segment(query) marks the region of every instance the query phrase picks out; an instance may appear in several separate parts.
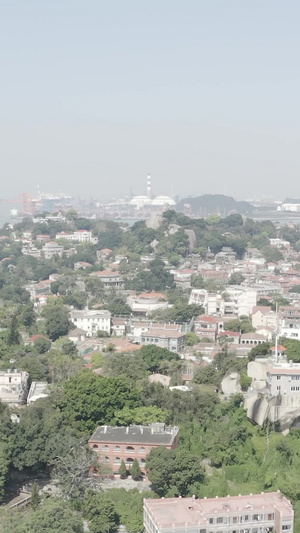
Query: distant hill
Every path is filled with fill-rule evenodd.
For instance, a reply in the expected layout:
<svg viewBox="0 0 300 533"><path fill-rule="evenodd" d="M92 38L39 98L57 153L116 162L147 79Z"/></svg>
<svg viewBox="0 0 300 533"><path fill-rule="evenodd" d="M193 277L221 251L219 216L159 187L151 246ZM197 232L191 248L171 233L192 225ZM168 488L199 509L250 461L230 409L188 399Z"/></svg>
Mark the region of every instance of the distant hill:
<svg viewBox="0 0 300 533"><path fill-rule="evenodd" d="M186 212L186 205L191 205L190 213L204 217L213 214L218 214L222 216L226 216L233 212L243 215L251 216L254 210L254 206L248 202L244 201L237 201L233 198L222 194L207 194L196 197L188 197L180 200L176 207L177 212Z"/></svg>

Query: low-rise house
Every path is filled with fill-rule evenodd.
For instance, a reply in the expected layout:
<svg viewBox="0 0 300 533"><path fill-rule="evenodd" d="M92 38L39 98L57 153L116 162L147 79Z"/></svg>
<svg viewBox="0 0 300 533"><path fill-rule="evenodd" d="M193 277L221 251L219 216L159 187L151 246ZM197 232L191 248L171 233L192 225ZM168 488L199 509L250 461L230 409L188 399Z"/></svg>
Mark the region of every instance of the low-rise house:
<svg viewBox="0 0 300 533"><path fill-rule="evenodd" d="M75 271L80 269L85 270L93 265L90 264L90 263L82 261L79 261L74 264L74 269Z"/></svg>
<svg viewBox="0 0 300 533"><path fill-rule="evenodd" d="M48 279L49 280L44 280L37 283L32 283L25 286L26 289L30 294L31 299L35 299L37 296L41 296L50 294L51 290L51 285L52 281Z"/></svg>
<svg viewBox="0 0 300 533"><path fill-rule="evenodd" d="M119 336L124 336L126 332L126 322L125 320L121 318L117 318L113 317L112 320L111 329L112 335Z"/></svg>
<svg viewBox="0 0 300 533"><path fill-rule="evenodd" d="M276 329L275 327L269 326L261 326L256 328L256 333L262 335L267 338L268 341L271 341L275 333Z"/></svg>
<svg viewBox="0 0 300 533"><path fill-rule="evenodd" d="M48 234L40 234L36 235L36 241L42 243L44 243L50 241L50 235Z"/></svg>
<svg viewBox="0 0 300 533"><path fill-rule="evenodd" d="M89 448L98 455L99 462L110 466L113 474L117 474L122 461L122 459L129 470L136 458L143 473L145 474L146 461L146 457L152 449L160 446L164 446L168 449L176 449L178 445L179 433L179 428L175 426L171 427L167 426L163 423L155 423L148 426L99 426L89 440ZM98 471L96 467L92 473L97 475Z"/></svg>
<svg viewBox="0 0 300 533"><path fill-rule="evenodd" d="M33 347L35 343L38 339L44 339L48 341L51 340L46 337L42 335L38 334L32 336L27 339L24 340L24 345L27 346L31 346Z"/></svg>
<svg viewBox="0 0 300 533"><path fill-rule="evenodd" d="M228 330L222 331L218 334L219 343L221 338L222 339L224 338L226 339L232 344L239 344L240 342L241 334L242 333L233 331Z"/></svg>
<svg viewBox="0 0 300 533"><path fill-rule="evenodd" d="M69 340L75 343L80 342L84 342L86 339L86 331L80 328L76 328L69 332L68 336Z"/></svg>
<svg viewBox="0 0 300 533"><path fill-rule="evenodd" d="M52 241L48 241L50 242L46 242L44 246L42 247L42 251L44 255L45 259L50 259L53 257L57 256L61 257L64 253L64 247Z"/></svg>
<svg viewBox="0 0 300 533"><path fill-rule="evenodd" d="M118 289L123 288L124 284L124 281L120 273L116 271L108 270L104 270L102 271L92 272L91 275L96 276L101 280L104 286L104 288L113 288Z"/></svg>
<svg viewBox="0 0 300 533"><path fill-rule="evenodd" d="M84 330L87 334L87 336L92 336L97 334L97 331L104 331L109 334L111 333L111 313L106 310L91 310L86 309L82 310L75 310L71 311L70 318L74 325L78 328Z"/></svg>
<svg viewBox="0 0 300 533"><path fill-rule="evenodd" d="M268 339L262 335L259 334L255 332L249 332L251 333L246 333L241 335L241 338L240 343L243 344L254 346L255 346L262 343L267 342Z"/></svg>
<svg viewBox="0 0 300 533"><path fill-rule="evenodd" d="M148 345L152 344L161 347L177 353L183 351L185 346L185 334L179 331L174 331L159 329L151 329L145 333L141 338L141 345Z"/></svg>
<svg viewBox="0 0 300 533"><path fill-rule="evenodd" d="M0 371L0 401L8 404L11 406L20 406L26 403L26 400L28 392L28 386L29 376L28 372L23 371L16 369L9 369L6 371Z"/></svg>
<svg viewBox="0 0 300 533"><path fill-rule="evenodd" d="M200 339L205 338L215 341L218 331L218 319L215 317L207 315L200 315L194 322L194 332Z"/></svg>

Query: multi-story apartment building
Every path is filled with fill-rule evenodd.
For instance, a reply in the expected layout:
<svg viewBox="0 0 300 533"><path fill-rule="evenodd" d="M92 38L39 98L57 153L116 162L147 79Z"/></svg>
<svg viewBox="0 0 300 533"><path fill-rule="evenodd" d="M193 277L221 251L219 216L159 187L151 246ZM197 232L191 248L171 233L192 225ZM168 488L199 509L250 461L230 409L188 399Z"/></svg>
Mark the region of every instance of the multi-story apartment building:
<svg viewBox="0 0 300 533"><path fill-rule="evenodd" d="M271 306L254 306L252 312L252 326L256 329L259 327L265 326L269 326L276 327L277 323L277 319L276 314L273 310L272 312Z"/></svg>
<svg viewBox="0 0 300 533"><path fill-rule="evenodd" d="M91 310L86 309L82 310L75 310L71 311L70 318L73 323L76 327L86 331L88 336L95 335L99 330L104 331L110 334L111 330L111 313L106 310Z"/></svg>
<svg viewBox="0 0 300 533"><path fill-rule="evenodd" d="M117 427L111 426L99 426L89 440L89 448L98 454L99 462L107 464L111 467L113 474L117 474L122 460L123 460L128 469L132 466L134 459L137 459L143 473L145 473L146 457L152 449L161 446L171 449L177 448L179 436L179 427L166 426L162 423L154 423L149 426L121 426Z"/></svg>
<svg viewBox="0 0 300 533"><path fill-rule="evenodd" d="M144 499L144 525L146 533L273 533L280 533L284 532L293 533L294 512L290 501L279 492L275 492L229 497L196 499L195 497L185 498Z"/></svg>

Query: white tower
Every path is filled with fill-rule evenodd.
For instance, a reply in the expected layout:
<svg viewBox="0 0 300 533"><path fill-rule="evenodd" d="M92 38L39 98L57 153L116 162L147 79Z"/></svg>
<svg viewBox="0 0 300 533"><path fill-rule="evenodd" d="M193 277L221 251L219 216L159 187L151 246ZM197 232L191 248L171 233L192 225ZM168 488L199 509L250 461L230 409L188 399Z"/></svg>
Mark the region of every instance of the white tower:
<svg viewBox="0 0 300 533"><path fill-rule="evenodd" d="M150 200L152 197L152 191L151 180L151 176L149 173L147 176L147 196Z"/></svg>

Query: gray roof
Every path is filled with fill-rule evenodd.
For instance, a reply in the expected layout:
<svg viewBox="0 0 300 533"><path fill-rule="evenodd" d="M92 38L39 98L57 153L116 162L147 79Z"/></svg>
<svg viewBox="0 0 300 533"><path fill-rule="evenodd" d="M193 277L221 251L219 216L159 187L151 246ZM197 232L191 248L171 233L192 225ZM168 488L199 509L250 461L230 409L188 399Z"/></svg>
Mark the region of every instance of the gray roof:
<svg viewBox="0 0 300 533"><path fill-rule="evenodd" d="M120 427L114 426L99 426L89 440L89 442L102 442L122 444L138 444L161 445L171 445L179 431L178 427L165 426L164 424L153 424L149 426L127 426L129 427L121 426Z"/></svg>

